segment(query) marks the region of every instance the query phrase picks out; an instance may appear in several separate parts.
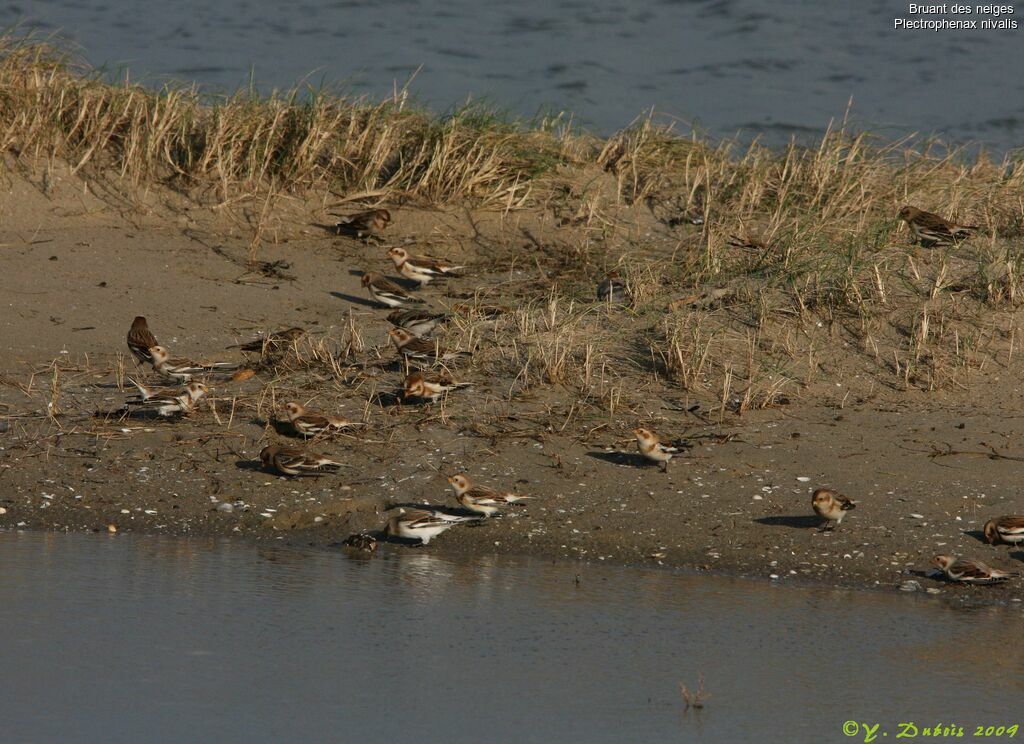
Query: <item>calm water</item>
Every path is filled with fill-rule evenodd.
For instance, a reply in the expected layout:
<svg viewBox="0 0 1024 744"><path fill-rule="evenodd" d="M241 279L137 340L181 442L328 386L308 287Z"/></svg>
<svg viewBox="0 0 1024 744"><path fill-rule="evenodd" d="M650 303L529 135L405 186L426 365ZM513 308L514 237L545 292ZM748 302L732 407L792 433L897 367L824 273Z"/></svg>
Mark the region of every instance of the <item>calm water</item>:
<svg viewBox="0 0 1024 744"><path fill-rule="evenodd" d="M267 86L287 87L304 78L313 83L345 81L347 91L382 96L402 85L422 66L410 90L439 111L470 98L485 98L517 115L532 116L540 110L572 110L587 127L609 134L649 108L728 136L739 130L764 133L770 142L820 132L832 118L841 118L852 96L857 123L893 137L911 131L986 141L999 149L1024 145L1024 3L1014 3L1020 30L894 31L892 19L908 10L905 0L787 0L516 0L308 0L286 4L264 0L178 0L174 3L135 0L0 0L0 23L48 32L59 31L76 41L89 61L115 69L124 66L153 83L169 77L233 90L251 78Z"/></svg>
<svg viewBox="0 0 1024 744"><path fill-rule="evenodd" d="M650 570L626 570L527 560L448 561L421 550L398 549L366 562L333 553L262 549L223 542L118 536L32 534L0 532L0 723L3 742L360 741L427 742L834 741L846 719L886 722L909 718L927 722L996 723L1020 713L1020 610L1001 608L956 612L927 597L800 589ZM701 671L713 696L701 715L682 716L677 683L694 682Z"/></svg>

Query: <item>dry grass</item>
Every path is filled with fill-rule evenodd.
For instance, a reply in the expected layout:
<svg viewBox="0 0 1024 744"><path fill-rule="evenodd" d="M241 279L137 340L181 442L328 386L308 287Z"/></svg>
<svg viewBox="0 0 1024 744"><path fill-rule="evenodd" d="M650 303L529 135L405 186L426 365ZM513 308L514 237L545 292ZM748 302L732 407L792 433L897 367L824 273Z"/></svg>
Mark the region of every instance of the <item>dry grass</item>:
<svg viewBox="0 0 1024 744"><path fill-rule="evenodd" d="M557 386L605 412L631 409L657 385L704 399L722 414L776 405L820 389L867 397L882 391L962 389L976 372L1012 364L1024 283L1024 161L1014 152L999 161L929 141L881 142L839 124L812 146L767 147L681 135L646 118L603 142L550 121L533 128L511 125L480 109L466 109L440 119L409 107L405 90L379 103L308 90L258 97L247 92L216 99L179 86L153 91L134 84L108 84L52 46L7 37L0 39L0 149L20 165L47 173L57 158L82 175L113 172L131 187L163 183L204 204L231 205L247 198L255 215L251 260L280 194L331 193L348 202L453 204L523 214L537 235L493 238L481 255L496 279L528 266L528 279L502 281L479 300L517 308L497 321L472 313L450 323L446 344L474 350L473 369L505 384L508 401L544 386ZM291 376L340 387L364 384L360 366L381 363L381 356L351 316L342 338L303 345ZM957 248L924 250L914 245L894 215L907 202L980 227L976 236ZM625 280L633 302L627 310L594 303L593 284L614 268ZM507 260L493 247L508 244Z"/></svg>
<svg viewBox="0 0 1024 744"><path fill-rule="evenodd" d="M107 84L56 46L8 36L0 38L0 150L38 161L60 157L72 164L73 173L94 165L114 170L136 186L155 179L221 203L249 194L326 188L371 200L402 195L439 203L466 198L506 208L520 206L528 198L535 177L565 160L568 153L550 126L541 131L525 131L502 123L485 111L469 107L440 120L408 106L405 90L378 104L331 94L326 91L297 89L264 97L245 92L226 97L204 96L192 88L171 86L155 91L131 83Z"/></svg>

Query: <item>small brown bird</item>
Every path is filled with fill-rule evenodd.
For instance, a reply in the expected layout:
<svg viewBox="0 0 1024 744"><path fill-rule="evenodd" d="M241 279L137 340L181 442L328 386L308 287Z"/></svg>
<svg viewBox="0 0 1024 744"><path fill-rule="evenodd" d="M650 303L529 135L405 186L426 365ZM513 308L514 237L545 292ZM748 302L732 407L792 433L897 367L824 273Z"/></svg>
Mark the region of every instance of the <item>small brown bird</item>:
<svg viewBox="0 0 1024 744"><path fill-rule="evenodd" d="M433 340L422 339L415 336L403 328L391 328L388 333L398 352L405 357L430 364L440 361L449 361L470 355L470 352L449 350Z"/></svg>
<svg viewBox="0 0 1024 744"><path fill-rule="evenodd" d="M972 232L978 230L977 226L959 225L936 214L928 212L912 206L903 206L899 212L899 217L906 222L914 237L918 239L924 247L943 246L950 246L968 237Z"/></svg>
<svg viewBox="0 0 1024 744"><path fill-rule="evenodd" d="M387 320L394 326L402 328L419 337L427 337L449 318L446 313L437 313L425 310L412 309L410 310L394 310L387 316Z"/></svg>
<svg viewBox="0 0 1024 744"><path fill-rule="evenodd" d="M279 352L301 339L305 334L305 330L299 327L294 327L278 332L273 332L267 335L249 342L228 346L227 348L237 348L245 352L258 353L269 355Z"/></svg>
<svg viewBox="0 0 1024 744"><path fill-rule="evenodd" d="M651 430L641 427L633 428L632 433L636 436L640 453L647 459L657 463L663 472L667 472L668 463L679 450L677 447L668 446L661 443L657 435Z"/></svg>
<svg viewBox="0 0 1024 744"><path fill-rule="evenodd" d="M262 449L259 456L264 468L273 469L282 474L292 476L334 470L343 464L320 454L308 452L298 448L289 448L276 445L268 445Z"/></svg>
<svg viewBox="0 0 1024 744"><path fill-rule="evenodd" d="M136 316L127 335L127 344L130 351L138 363L152 363L152 356L149 350L154 347L158 346L158 342L149 329L146 318L142 316Z"/></svg>
<svg viewBox="0 0 1024 744"><path fill-rule="evenodd" d="M376 209L349 215L334 215L340 218L334 227L339 234L348 235L364 238L375 235L383 231L391 223L391 213L385 209Z"/></svg>
<svg viewBox="0 0 1024 744"><path fill-rule="evenodd" d="M175 397L183 392L181 386L169 387L149 387L129 376L125 378L137 389L138 393L137 397L139 401L147 401L156 398L165 397Z"/></svg>
<svg viewBox="0 0 1024 744"><path fill-rule="evenodd" d="M428 400L433 402L447 393L461 387L471 386L473 383L455 381L449 374L433 374L417 371L408 375L404 382L403 394L405 398Z"/></svg>
<svg viewBox="0 0 1024 744"><path fill-rule="evenodd" d="M321 433L333 433L348 428L360 427L364 424L360 422L354 422L342 417L327 415L307 410L304 406L296 402L288 402L285 407L289 421L292 425L296 432L306 437L314 436Z"/></svg>
<svg viewBox="0 0 1024 744"><path fill-rule="evenodd" d="M992 568L986 564L979 561L966 559L957 559L956 556L939 554L933 557L932 564L944 572L947 579L956 582L979 584L988 584L1005 580L1017 574Z"/></svg>
<svg viewBox="0 0 1024 744"><path fill-rule="evenodd" d="M456 303L450 307L453 312L463 316L471 317L475 316L485 320L495 320L501 316L512 312L508 306L481 304Z"/></svg>
<svg viewBox="0 0 1024 744"><path fill-rule="evenodd" d="M407 307L419 304L426 304L423 299L414 297L401 287L377 272L367 272L362 276L361 283L363 287L367 289L371 297L376 301L387 307L396 308Z"/></svg>
<svg viewBox="0 0 1024 744"><path fill-rule="evenodd" d="M363 556L374 553L377 549L378 545L378 539L372 535L364 533L353 533L342 542L342 546L352 553L358 554Z"/></svg>
<svg viewBox="0 0 1024 744"><path fill-rule="evenodd" d="M812 495L812 506L816 514L826 520L824 528L829 530L834 529L841 523L846 511L854 509L857 503L831 489L816 489Z"/></svg>
<svg viewBox="0 0 1024 744"><path fill-rule="evenodd" d="M397 270L406 278L416 282L421 286L428 284L432 279L443 277L461 277L455 272L464 266L457 266L441 260L423 256L412 256L403 248L396 247L389 250L387 254L393 261Z"/></svg>
<svg viewBox="0 0 1024 744"><path fill-rule="evenodd" d="M626 306L630 304L630 298L626 284L619 276L617 272L612 272L607 278L598 284L596 292L598 301L604 303Z"/></svg>
<svg viewBox="0 0 1024 744"><path fill-rule="evenodd" d="M161 417L171 417L178 414L187 415L191 413L200 399L208 393L208 389L205 384L198 382L190 382L181 394L165 396L153 395L146 397L136 398L126 401L125 408L131 412L142 411L156 414Z"/></svg>
<svg viewBox="0 0 1024 744"><path fill-rule="evenodd" d="M166 377L178 380L184 383L189 381L193 375L216 372L226 372L238 370L239 365L231 362L198 362L183 358L172 358L166 349L160 346L154 346L149 350L154 370Z"/></svg>
<svg viewBox="0 0 1024 744"><path fill-rule="evenodd" d="M449 477L448 481L451 486L457 499L462 506L470 511L488 517L499 511L500 507L530 498L530 497L506 491L498 491L490 487L474 485L468 475L463 473Z"/></svg>
<svg viewBox="0 0 1024 744"><path fill-rule="evenodd" d="M984 535L989 544L1005 543L1010 545L1014 545L1024 542L1024 516L1006 515L987 521L983 529Z"/></svg>

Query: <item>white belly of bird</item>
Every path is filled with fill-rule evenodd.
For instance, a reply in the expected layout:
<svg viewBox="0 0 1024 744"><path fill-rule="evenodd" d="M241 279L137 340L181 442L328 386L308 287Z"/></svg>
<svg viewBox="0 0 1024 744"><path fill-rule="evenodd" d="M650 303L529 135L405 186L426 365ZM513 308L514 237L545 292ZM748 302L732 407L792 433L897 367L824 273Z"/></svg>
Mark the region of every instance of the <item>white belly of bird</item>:
<svg viewBox="0 0 1024 744"><path fill-rule="evenodd" d="M498 512L499 508L493 504L487 504L473 501L466 499L461 501L462 505L469 510L486 516L490 516Z"/></svg>
<svg viewBox="0 0 1024 744"><path fill-rule="evenodd" d="M669 461L672 457L672 453L667 452L656 446L644 452L644 453L649 459L660 462Z"/></svg>
<svg viewBox="0 0 1024 744"><path fill-rule="evenodd" d="M435 330L439 322L436 320L430 320L428 321L419 321L408 324L404 327L412 333L418 336L423 337L427 336Z"/></svg>
<svg viewBox="0 0 1024 744"><path fill-rule="evenodd" d="M431 539L440 534L452 526L452 524L443 524L431 525L414 528L410 528L405 525L400 523L398 532L401 537L413 539L420 539L424 545L428 544Z"/></svg>

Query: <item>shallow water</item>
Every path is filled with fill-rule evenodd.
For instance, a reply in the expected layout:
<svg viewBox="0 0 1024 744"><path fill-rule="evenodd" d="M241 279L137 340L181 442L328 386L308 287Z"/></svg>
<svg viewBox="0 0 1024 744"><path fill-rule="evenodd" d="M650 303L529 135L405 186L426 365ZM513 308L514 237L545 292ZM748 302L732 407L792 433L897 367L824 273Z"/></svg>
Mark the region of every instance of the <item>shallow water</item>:
<svg viewBox="0 0 1024 744"><path fill-rule="evenodd" d="M223 541L0 532L0 669L0 714L5 742L108 741L566 741L613 742L646 740L807 742L841 740L840 728L847 719L888 723L900 720L973 724L1005 722L1020 710L1020 610L991 607L968 612L951 609L928 597L795 588L663 571L586 566L521 559L446 560L425 550L395 549L366 562L335 553L261 548ZM700 715L682 715L677 683L694 684L702 671L712 697Z"/></svg>
<svg viewBox="0 0 1024 744"><path fill-rule="evenodd" d="M1024 6L1017 2L1019 30L906 31L893 29L893 18L906 13L907 3L890 0L851 2L732 0L522 0L512 3L495 0L311 0L287 5L261 0L152 2L148 0L28 2L0 0L0 22L47 33L59 31L77 42L90 62L116 69L127 64L135 78L192 80L232 90L254 79L268 86L287 87L304 78L311 83L346 81L348 91L382 96L401 86L422 66L410 90L438 111L471 98L485 98L517 115L532 116L540 110L573 111L586 126L607 135L650 107L727 137L739 130L764 133L770 143L820 132L833 117L841 119L852 96L857 123L893 137L912 131L981 140L998 148L1019 147L1024 129Z"/></svg>

